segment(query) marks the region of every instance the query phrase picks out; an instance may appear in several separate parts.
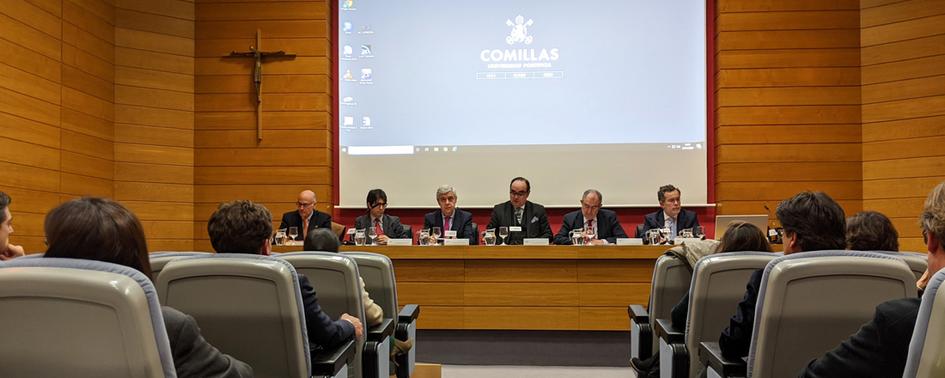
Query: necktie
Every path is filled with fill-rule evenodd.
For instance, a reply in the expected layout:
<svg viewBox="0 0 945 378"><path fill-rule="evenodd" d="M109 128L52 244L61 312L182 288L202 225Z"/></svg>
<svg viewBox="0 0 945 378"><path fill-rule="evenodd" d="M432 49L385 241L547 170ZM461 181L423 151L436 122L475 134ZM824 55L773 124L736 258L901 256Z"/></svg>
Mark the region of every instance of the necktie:
<svg viewBox="0 0 945 378"><path fill-rule="evenodd" d="M517 208L515 211L515 216L517 224L520 225L522 224L523 210L522 208Z"/></svg>
<svg viewBox="0 0 945 378"><path fill-rule="evenodd" d="M307 218L303 220L302 235L302 240L305 240L307 235L307 232L309 228L309 218Z"/></svg>
<svg viewBox="0 0 945 378"><path fill-rule="evenodd" d="M595 239L596 237L596 232L594 232L594 220L592 219L590 219L586 221L586 228L591 234L595 235Z"/></svg>
<svg viewBox="0 0 945 378"><path fill-rule="evenodd" d="M384 235L384 234L380 221L380 219L375 219L374 221L375 235L378 236Z"/></svg>
<svg viewBox="0 0 945 378"><path fill-rule="evenodd" d="M451 229L451 216L447 216L445 217L444 228L444 232Z"/></svg>

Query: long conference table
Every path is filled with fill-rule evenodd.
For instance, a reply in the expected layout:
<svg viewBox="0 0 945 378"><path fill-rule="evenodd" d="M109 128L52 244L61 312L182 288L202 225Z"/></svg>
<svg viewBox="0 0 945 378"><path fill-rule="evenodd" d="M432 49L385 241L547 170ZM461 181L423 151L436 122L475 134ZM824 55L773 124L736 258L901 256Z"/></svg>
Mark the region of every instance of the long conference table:
<svg viewBox="0 0 945 378"><path fill-rule="evenodd" d="M399 304L419 304L421 308L418 329L479 330L578 330L621 331L629 329L626 307L630 304L646 304L654 262L669 246L612 246L343 246L341 251L363 251L384 254L392 259L395 269ZM275 252L299 251L299 246L275 246Z"/></svg>

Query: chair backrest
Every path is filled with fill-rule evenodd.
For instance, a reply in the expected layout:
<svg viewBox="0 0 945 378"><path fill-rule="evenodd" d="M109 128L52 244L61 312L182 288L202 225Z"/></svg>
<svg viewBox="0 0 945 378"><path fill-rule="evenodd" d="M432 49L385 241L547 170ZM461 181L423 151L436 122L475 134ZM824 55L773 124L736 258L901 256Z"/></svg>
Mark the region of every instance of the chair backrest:
<svg viewBox="0 0 945 378"><path fill-rule="evenodd" d="M672 307L688 292L692 276L688 263L673 254L665 254L656 260L651 281L651 288L648 307L648 311L651 329L656 329L655 323L657 319L670 318ZM658 338L654 337L651 350L658 350Z"/></svg>
<svg viewBox="0 0 945 378"><path fill-rule="evenodd" d="M210 254L207 252L151 252L149 256L150 263L153 277L156 279L167 263L177 258L195 256L205 256Z"/></svg>
<svg viewBox="0 0 945 378"><path fill-rule="evenodd" d="M167 264L157 280L158 293L162 303L180 310L196 318L206 339L213 345L253 367L256 377L309 377L311 371L310 354L302 303L297 274L291 264L279 258L248 254L213 254L206 256L185 257L176 259Z"/></svg>
<svg viewBox="0 0 945 378"><path fill-rule="evenodd" d="M364 321L365 317L361 295L360 276L357 263L349 257L341 253L305 251L279 254L279 257L293 265L297 273L306 276L316 291L320 307L329 316L333 319L339 318L341 314L347 313ZM360 377L362 373L362 362L363 343L356 343L355 362L351 368L355 377Z"/></svg>
<svg viewBox="0 0 945 378"><path fill-rule="evenodd" d="M913 334L911 339L907 361L903 376L907 378L916 377L938 377L945 376L945 290L941 287L945 279L945 270L941 270L933 275L929 281L923 294Z"/></svg>
<svg viewBox="0 0 945 378"><path fill-rule="evenodd" d="M381 254L366 252L345 252L343 254L352 258L357 263L361 276L365 283L365 287L370 296L382 309L386 317L396 319L396 315L398 311L397 293L395 276L392 261L386 256Z"/></svg>
<svg viewBox="0 0 945 378"><path fill-rule="evenodd" d="M635 238L643 238L643 230L645 225L643 224L637 224L635 228Z"/></svg>
<svg viewBox="0 0 945 378"><path fill-rule="evenodd" d="M915 275L917 281L922 275L923 275L928 266L928 256L926 253L912 252L900 252L900 257L902 257L909 266L912 271Z"/></svg>
<svg viewBox="0 0 945 378"><path fill-rule="evenodd" d="M470 240L470 244L473 245L478 245L479 241L479 225L475 222L471 222L471 229L473 233L472 235L467 235Z"/></svg>
<svg viewBox="0 0 945 378"><path fill-rule="evenodd" d="M746 285L752 273L763 268L778 255L768 252L729 252L704 256L696 263L689 291L690 297L685 336L685 342L689 352L690 364L689 377L696 377L701 369L693 368L699 366L699 354L694 352L699 350L699 344L704 341L716 341L724 328L728 325L733 310L744 296Z"/></svg>
<svg viewBox="0 0 945 378"><path fill-rule="evenodd" d="M812 359L820 356L842 342L872 318L876 306L886 300L916 296L915 276L902 258L894 254L856 251L816 251L792 254L774 259L766 266L759 291L748 363L748 376L769 377L793 377Z"/></svg>
<svg viewBox="0 0 945 378"><path fill-rule="evenodd" d="M342 224L334 222L331 222L331 229L334 234L341 240L343 239L345 230L346 230L346 226Z"/></svg>
<svg viewBox="0 0 945 378"><path fill-rule="evenodd" d="M31 376L162 377L177 377L160 306L152 283L144 274L128 267L97 261L60 258L29 258L10 261L0 266L0 321L7 325L0 340L0 355L6 356L0 369L4 376Z"/></svg>

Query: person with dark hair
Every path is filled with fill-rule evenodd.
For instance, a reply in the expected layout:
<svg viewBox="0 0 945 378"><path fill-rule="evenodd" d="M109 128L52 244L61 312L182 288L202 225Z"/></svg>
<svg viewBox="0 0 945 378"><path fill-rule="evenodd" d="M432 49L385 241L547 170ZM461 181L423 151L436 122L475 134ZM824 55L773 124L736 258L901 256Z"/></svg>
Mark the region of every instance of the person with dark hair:
<svg viewBox="0 0 945 378"><path fill-rule="evenodd" d="M310 190L304 190L298 195L297 204L297 210L284 213L280 223L279 229L287 229L291 227L297 227L299 233L293 240L299 241L304 240L309 231L319 228L331 229L331 224L332 220L330 215L319 211L315 209L317 203L316 194Z"/></svg>
<svg viewBox="0 0 945 378"><path fill-rule="evenodd" d="M755 225L745 222L734 222L730 226L720 242L715 245L714 253L739 252L771 252L771 247L764 233ZM638 374L638 377L659 377L659 353L654 353L649 359L643 360L636 358L631 358L631 365ZM684 328L687 320L689 303L689 293L687 292L677 304L671 309L671 321L674 326ZM694 265L691 261L697 261L700 256L687 256L687 263ZM700 241L698 243L715 242L713 241Z"/></svg>
<svg viewBox="0 0 945 378"><path fill-rule="evenodd" d="M13 200L5 193L0 190L0 260L6 260L25 255L24 249L20 246L10 243L9 238L14 231L12 223L12 215L9 209L10 204Z"/></svg>
<svg viewBox="0 0 945 378"><path fill-rule="evenodd" d="M657 197L662 210L645 215L644 224L641 233L635 237L640 238L645 236L647 231L651 229L659 229L666 228L670 229L669 240L675 239L679 231L690 229L700 226L696 213L681 208L681 193L680 189L670 184L660 187L657 193Z"/></svg>
<svg viewBox="0 0 945 378"><path fill-rule="evenodd" d="M340 242L335 234L326 229L320 229L318 230L313 230L307 237L304 242L304 250L309 251L338 252L340 247ZM367 325L372 327L380 324L383 320L383 309L372 300L366 290L364 280L359 276L359 280L361 287L361 294L365 315Z"/></svg>
<svg viewBox="0 0 945 378"><path fill-rule="evenodd" d="M527 200L530 194L530 182L523 177L515 177L510 183L510 200L494 206L489 223L485 229L495 229L499 227L509 227L509 237L503 242L508 245L517 244L523 244L524 238L540 238L551 239L553 234L550 227L545 209L542 205Z"/></svg>
<svg viewBox="0 0 945 378"><path fill-rule="evenodd" d="M208 221L208 231L213 248L218 253L241 253L267 255L271 253L272 220L270 211L263 206L247 200L240 200L220 204ZM315 290L306 276L300 273L298 277L309 340L316 345L329 349L335 348L355 336L360 338L362 334L362 325L359 319L348 314L342 314L339 320L333 321L321 310Z"/></svg>
<svg viewBox="0 0 945 378"><path fill-rule="evenodd" d="M927 248L928 269L917 283L920 294L916 297L891 300L880 304L876 307L874 318L837 347L818 359L812 360L804 370L800 372L799 377L812 378L845 376L854 377L903 377L908 354L921 303L922 294L931 276L945 268L945 182L941 182L930 192L924 204L919 220L923 238Z"/></svg>
<svg viewBox="0 0 945 378"><path fill-rule="evenodd" d="M46 215L44 227L48 248L43 258L71 258L102 261L126 266L141 272L149 278L153 278L143 229L137 217L122 205L107 199L86 197L61 204ZM253 372L250 366L219 351L204 339L194 318L170 307L162 306L162 311L176 372L178 377L253 377Z"/></svg>
<svg viewBox="0 0 945 378"><path fill-rule="evenodd" d="M386 193L381 189L373 189L368 192L366 199L367 213L355 218L355 229L365 229L373 228L375 232L375 243L381 245L386 245L389 238L412 238L412 235L407 235L399 217L393 216L386 214L386 209L388 205L388 201Z"/></svg>
<svg viewBox="0 0 945 378"><path fill-rule="evenodd" d="M847 219L846 234L846 241L847 249L851 250L868 251L899 251L898 233L890 219L881 213L874 211L862 211Z"/></svg>
<svg viewBox="0 0 945 378"><path fill-rule="evenodd" d="M798 194L780 203L775 213L783 228L783 246L785 255L809 251L826 250L842 250L845 246L845 215L843 209L826 193L805 191ZM737 306L735 315L731 318L729 326L722 331L719 341L720 351L727 359L739 359L748 355L753 327L755 308L764 269L759 269L752 274L746 287L746 293Z"/></svg>
<svg viewBox="0 0 945 378"><path fill-rule="evenodd" d="M563 245L569 245L573 243L569 233L575 229L593 230L594 238L589 240L590 244L596 245L605 244L615 244L617 238L627 238L626 233L620 224L615 212L607 209L602 209L602 195L597 189L587 189L583 194L580 201L581 209L567 213L563 219L563 224L554 238L554 244Z"/></svg>

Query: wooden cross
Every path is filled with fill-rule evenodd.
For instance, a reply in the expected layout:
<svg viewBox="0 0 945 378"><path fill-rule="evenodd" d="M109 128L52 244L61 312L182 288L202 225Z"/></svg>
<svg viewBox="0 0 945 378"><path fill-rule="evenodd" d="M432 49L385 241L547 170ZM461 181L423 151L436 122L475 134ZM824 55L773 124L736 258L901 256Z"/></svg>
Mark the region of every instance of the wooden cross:
<svg viewBox="0 0 945 378"><path fill-rule="evenodd" d="M223 58L231 58L250 57L255 59L255 66L252 74L252 78L256 95L256 125L257 143L262 140L262 111L261 107L262 99L261 93L262 77L262 64L267 59L293 59L297 56L294 54L288 54L282 50L269 52L265 51L261 51L261 31L257 28L256 35L256 41L254 46L250 46L248 52L239 52L233 51Z"/></svg>

